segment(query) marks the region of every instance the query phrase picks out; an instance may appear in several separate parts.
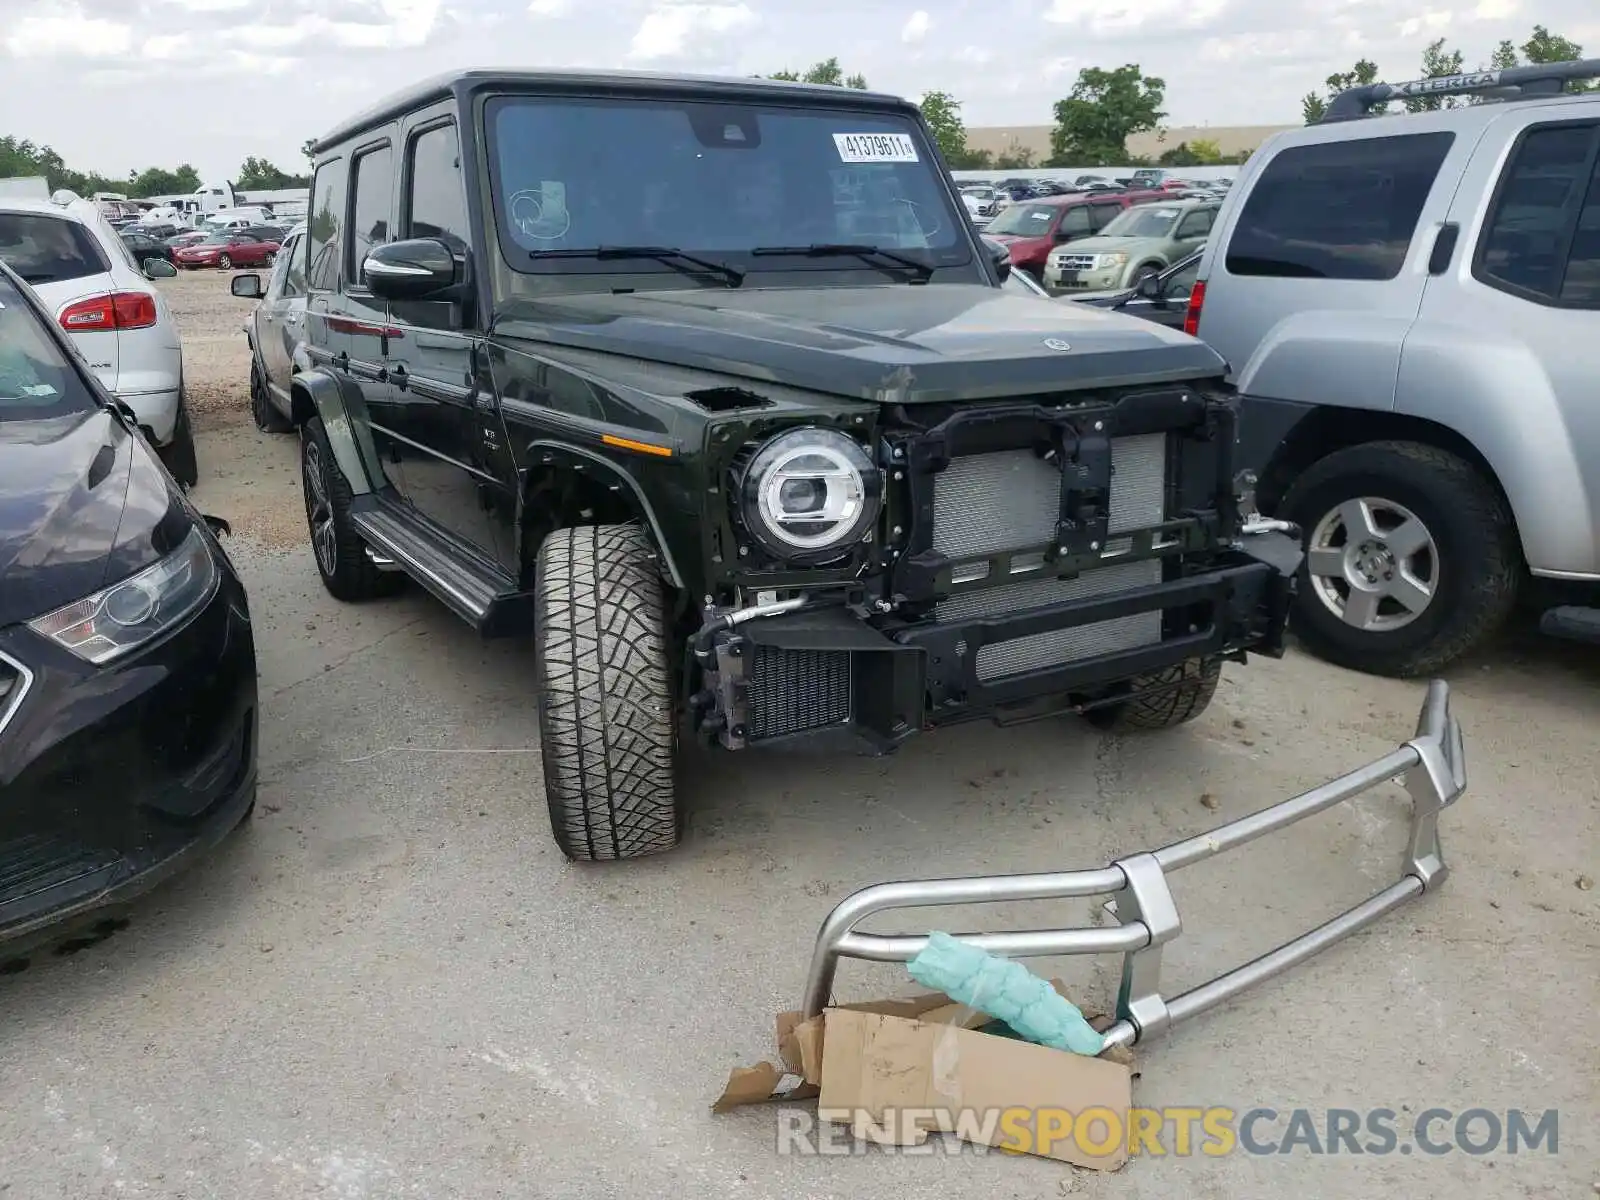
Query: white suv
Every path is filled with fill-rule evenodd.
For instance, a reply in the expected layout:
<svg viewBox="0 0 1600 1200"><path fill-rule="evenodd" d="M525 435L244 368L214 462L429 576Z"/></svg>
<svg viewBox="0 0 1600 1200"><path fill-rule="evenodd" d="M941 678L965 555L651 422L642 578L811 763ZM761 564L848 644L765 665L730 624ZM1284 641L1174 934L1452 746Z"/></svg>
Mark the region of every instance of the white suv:
<svg viewBox="0 0 1600 1200"><path fill-rule="evenodd" d="M94 203L60 190L47 200L0 197L0 257L31 287L73 341L98 379L133 411L142 430L180 484L192 487L198 476L192 429L184 402L182 349L178 328L168 303L151 280L175 276L175 267L157 258L140 265Z"/></svg>

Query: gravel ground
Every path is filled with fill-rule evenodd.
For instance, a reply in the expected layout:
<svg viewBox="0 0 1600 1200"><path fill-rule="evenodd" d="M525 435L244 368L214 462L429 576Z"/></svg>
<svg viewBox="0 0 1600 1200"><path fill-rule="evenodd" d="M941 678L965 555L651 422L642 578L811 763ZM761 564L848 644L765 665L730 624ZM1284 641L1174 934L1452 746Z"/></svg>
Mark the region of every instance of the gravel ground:
<svg viewBox="0 0 1600 1200"><path fill-rule="evenodd" d="M198 868L134 906L122 931L73 955L44 955L0 982L0 1196L41 1200L117 1197L703 1197L1230 1197L1579 1197L1596 1188L1599 1057L1589 1021L1600 971L1595 815L1600 802L1600 655L1519 635L1449 675L1468 740L1470 792L1442 821L1449 884L1351 943L1140 1051L1139 1103L1327 1108L1560 1109L1558 1153L1146 1158L1109 1177L1011 1156L780 1158L772 1109L708 1114L729 1067L768 1055L772 1014L796 1001L817 922L853 887L895 876L1092 866L1250 811L1376 756L1411 732L1423 686L1359 677L1299 656L1229 670L1213 710L1184 731L1122 741L1070 721L952 730L887 759L814 762L735 755L691 763L692 829L683 848L659 859L596 869L566 864L547 835L524 644L480 642L425 595L348 608L324 594L305 548L294 439L258 434L248 422L242 304L212 272L172 280L200 437L200 507L233 521L233 553L251 589L262 683L260 807L255 821ZM1181 877L1186 932L1167 954L1179 986L1240 961L1376 889L1395 868L1405 825L1402 793L1391 788ZM897 968L846 964L839 985L845 999L912 990ZM1112 962L1049 964L1090 1001L1112 1002ZM1077 902L971 914L971 925L1088 919Z"/></svg>

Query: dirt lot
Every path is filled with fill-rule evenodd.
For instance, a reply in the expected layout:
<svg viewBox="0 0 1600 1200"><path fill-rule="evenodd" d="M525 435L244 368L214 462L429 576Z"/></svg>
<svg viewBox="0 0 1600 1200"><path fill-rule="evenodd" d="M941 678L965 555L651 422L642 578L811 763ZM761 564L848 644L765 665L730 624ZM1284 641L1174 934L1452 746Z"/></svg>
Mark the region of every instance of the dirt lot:
<svg viewBox="0 0 1600 1200"><path fill-rule="evenodd" d="M1219 701L1201 722L1173 734L1122 741L1069 721L951 731L886 760L812 762L739 755L693 762L691 836L677 853L612 869L568 865L549 840L540 787L526 645L480 642L424 595L347 608L324 594L305 548L294 439L257 434L247 419L244 314L220 275L173 280L200 436L200 507L233 521L233 552L250 587L261 666L261 784L257 819L199 868L135 906L121 932L73 955L44 955L0 982L0 1196L42 1200L112 1197L707 1197L1273 1197L1579 1197L1597 1186L1600 1055L1591 1025L1600 974L1600 837L1600 657L1523 636L1450 674L1467 736L1470 792L1442 823L1452 877L1444 889L1287 977L1141 1050L1140 1104L1395 1111L1406 1136L1392 1154L1140 1158L1113 1177L1011 1156L780 1157L773 1110L708 1114L729 1067L768 1054L771 1014L796 1002L817 922L850 889L894 876L1091 866L1255 809L1375 756L1410 733L1423 687L1340 672L1301 656L1229 670ZM1180 987L1242 960L1376 889L1396 869L1403 831L1404 795L1392 788L1181 878L1186 931L1166 957ZM1560 1111L1558 1152L1413 1154L1406 1122L1430 1108ZM1089 919L1077 902L972 913L961 926ZM898 968L845 965L843 998L914 990ZM1047 963L1095 1003L1114 1000L1114 963Z"/></svg>

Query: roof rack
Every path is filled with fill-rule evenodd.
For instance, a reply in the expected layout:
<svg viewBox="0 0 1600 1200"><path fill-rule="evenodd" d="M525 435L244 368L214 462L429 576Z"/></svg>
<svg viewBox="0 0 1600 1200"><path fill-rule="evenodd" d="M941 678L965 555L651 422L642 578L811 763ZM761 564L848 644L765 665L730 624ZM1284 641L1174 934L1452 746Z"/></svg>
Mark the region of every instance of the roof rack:
<svg viewBox="0 0 1600 1200"><path fill-rule="evenodd" d="M1318 124L1363 118L1382 110L1388 102L1398 99L1475 94L1502 100L1511 100L1558 95L1569 80L1600 78L1600 59L1585 59L1434 77L1394 84L1375 83L1347 89L1332 99Z"/></svg>

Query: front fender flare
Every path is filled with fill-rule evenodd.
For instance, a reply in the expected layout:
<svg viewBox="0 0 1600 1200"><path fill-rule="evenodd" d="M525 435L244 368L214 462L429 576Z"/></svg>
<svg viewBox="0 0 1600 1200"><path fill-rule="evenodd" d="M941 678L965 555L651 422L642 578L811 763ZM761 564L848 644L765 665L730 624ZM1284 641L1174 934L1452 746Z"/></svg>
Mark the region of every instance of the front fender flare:
<svg viewBox="0 0 1600 1200"><path fill-rule="evenodd" d="M681 590L684 586L683 576L673 556L669 542L652 506L636 479L611 459L597 452L555 439L537 439L527 445L527 456L530 461L537 460L540 465L556 466L569 465L588 470L604 470L606 479L623 485L648 528L661 558L663 573L674 588Z"/></svg>
<svg viewBox="0 0 1600 1200"><path fill-rule="evenodd" d="M379 489L383 478L377 456L364 422L365 412L358 392L352 396L347 393L353 389L325 371L314 369L294 375L291 385L298 425L302 394L321 419L337 463L354 495L368 494Z"/></svg>

